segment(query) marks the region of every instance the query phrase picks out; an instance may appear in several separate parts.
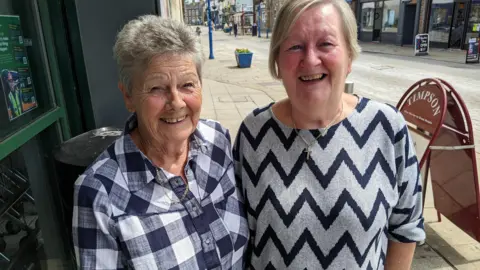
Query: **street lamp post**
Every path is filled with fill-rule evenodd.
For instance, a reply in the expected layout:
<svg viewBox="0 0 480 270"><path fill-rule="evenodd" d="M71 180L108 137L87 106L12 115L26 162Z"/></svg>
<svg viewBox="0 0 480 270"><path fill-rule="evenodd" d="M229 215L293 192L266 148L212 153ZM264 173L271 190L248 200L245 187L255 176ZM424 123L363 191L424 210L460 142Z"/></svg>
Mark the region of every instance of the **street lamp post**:
<svg viewBox="0 0 480 270"><path fill-rule="evenodd" d="M211 19L211 15L210 13L211 9L210 0L207 0L207 15L209 34L209 46L210 52L209 59L214 59L213 50L212 29L212 27L211 23L212 23Z"/></svg>
<svg viewBox="0 0 480 270"><path fill-rule="evenodd" d="M261 17L261 3L260 1L257 8L258 10L258 14L257 18L258 24L257 22L258 28L258 37L261 38L261 26L260 28L262 18Z"/></svg>

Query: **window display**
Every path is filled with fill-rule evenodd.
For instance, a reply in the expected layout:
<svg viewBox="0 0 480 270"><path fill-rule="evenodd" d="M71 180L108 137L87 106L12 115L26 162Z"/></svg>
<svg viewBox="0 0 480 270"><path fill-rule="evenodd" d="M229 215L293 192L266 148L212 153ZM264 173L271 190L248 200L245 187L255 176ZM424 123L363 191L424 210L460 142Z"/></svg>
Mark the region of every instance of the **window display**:
<svg viewBox="0 0 480 270"><path fill-rule="evenodd" d="M395 33L398 31L398 19L399 14L400 0L394 0L392 1L384 1L383 14L382 32Z"/></svg>
<svg viewBox="0 0 480 270"><path fill-rule="evenodd" d="M450 29L452 21L453 14L454 0L433 0L432 5L429 27L430 42L449 43L449 37Z"/></svg>
<svg viewBox="0 0 480 270"><path fill-rule="evenodd" d="M17 16L0 16L0 92L3 92L7 106L8 114L10 121L15 119L37 107L36 99L28 62L28 58L24 42L20 24L20 18Z"/></svg>
<svg viewBox="0 0 480 270"><path fill-rule="evenodd" d="M470 14L468 22L467 35L465 40L466 44L470 38L480 37L480 0L476 1L473 1L471 7Z"/></svg>
<svg viewBox="0 0 480 270"><path fill-rule="evenodd" d="M0 141L4 140L16 132L43 116L55 107L55 102L51 94L53 82L50 76L51 72L48 63L48 55L38 10L38 1L26 0L0 0Z"/></svg>
<svg viewBox="0 0 480 270"><path fill-rule="evenodd" d="M361 20L362 31L369 32L373 31L373 26L375 18L375 9L374 2L371 2L367 3L363 3L362 6L362 22Z"/></svg>

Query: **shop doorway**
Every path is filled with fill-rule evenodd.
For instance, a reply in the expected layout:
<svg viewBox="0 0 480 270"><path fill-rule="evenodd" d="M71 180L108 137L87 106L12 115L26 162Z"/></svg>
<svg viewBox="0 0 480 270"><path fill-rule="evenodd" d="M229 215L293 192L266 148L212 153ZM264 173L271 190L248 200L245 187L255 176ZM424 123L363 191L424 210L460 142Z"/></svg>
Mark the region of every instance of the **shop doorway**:
<svg viewBox="0 0 480 270"><path fill-rule="evenodd" d="M453 13L453 17L452 24L450 30L449 48L454 48L461 49L463 42L464 35L465 15L466 10L465 7L466 6L465 2L455 2L454 4Z"/></svg>
<svg viewBox="0 0 480 270"><path fill-rule="evenodd" d="M405 44L411 45L413 44L414 36L414 29L416 10L416 4L405 5L404 29L403 32L403 38L402 43Z"/></svg>

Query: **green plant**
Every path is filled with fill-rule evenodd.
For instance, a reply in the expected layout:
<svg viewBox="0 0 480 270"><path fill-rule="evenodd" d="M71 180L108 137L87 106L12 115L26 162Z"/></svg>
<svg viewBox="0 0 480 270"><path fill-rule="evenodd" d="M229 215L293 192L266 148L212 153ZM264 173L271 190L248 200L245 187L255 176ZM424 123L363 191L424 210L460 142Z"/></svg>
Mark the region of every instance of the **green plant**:
<svg viewBox="0 0 480 270"><path fill-rule="evenodd" d="M250 51L249 50L245 48L241 48L241 49L238 48L234 51L237 53L250 53Z"/></svg>

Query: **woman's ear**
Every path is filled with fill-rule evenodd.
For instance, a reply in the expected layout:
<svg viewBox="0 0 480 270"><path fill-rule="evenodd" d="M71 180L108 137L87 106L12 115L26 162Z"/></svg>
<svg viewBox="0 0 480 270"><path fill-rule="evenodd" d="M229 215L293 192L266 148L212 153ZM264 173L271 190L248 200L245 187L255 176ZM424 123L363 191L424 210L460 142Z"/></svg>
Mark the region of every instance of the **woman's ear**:
<svg viewBox="0 0 480 270"><path fill-rule="evenodd" d="M277 77L280 81L282 78L282 76L279 68L277 63L279 62L276 62L275 65L276 65L277 73Z"/></svg>
<svg viewBox="0 0 480 270"><path fill-rule="evenodd" d="M133 99L127 88L123 83L119 82L118 85L118 87L122 93L122 94L125 104L126 107L129 112L135 112L135 108L134 106Z"/></svg>

